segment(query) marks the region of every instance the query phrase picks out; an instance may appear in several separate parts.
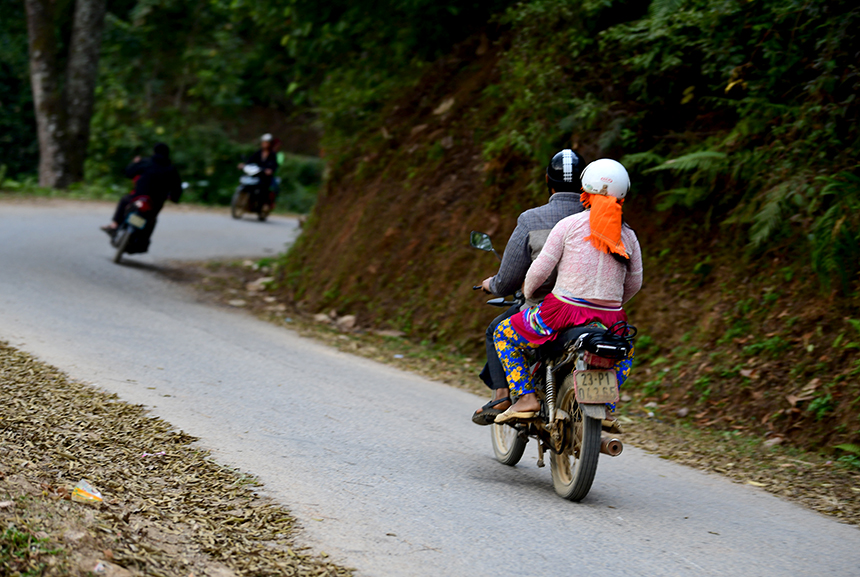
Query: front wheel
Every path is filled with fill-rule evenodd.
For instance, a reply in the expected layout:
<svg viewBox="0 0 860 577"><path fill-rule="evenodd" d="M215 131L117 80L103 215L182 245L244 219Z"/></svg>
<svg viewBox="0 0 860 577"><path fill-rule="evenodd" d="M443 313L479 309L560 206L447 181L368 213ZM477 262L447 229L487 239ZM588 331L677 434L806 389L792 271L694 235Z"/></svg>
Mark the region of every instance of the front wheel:
<svg viewBox="0 0 860 577"><path fill-rule="evenodd" d="M130 226L126 226L117 232L118 237L115 242L117 249L114 257L113 262L119 264L121 261L123 253L125 252L130 241L133 231Z"/></svg>
<svg viewBox="0 0 860 577"><path fill-rule="evenodd" d="M529 438L520 435L518 430L511 426L506 424L494 424L491 425L491 434L493 447L496 458L499 462L505 465L512 466L516 465L522 457Z"/></svg>
<svg viewBox="0 0 860 577"><path fill-rule="evenodd" d="M552 477L555 490L561 497L573 501L581 501L590 491L597 469L601 438L601 421L585 416L576 402L573 384L565 383L559 391L557 407L567 413L571 418L564 423L563 433L564 437L564 451L560 453L552 452L550 456Z"/></svg>
<svg viewBox="0 0 860 577"><path fill-rule="evenodd" d="M271 211L271 207L265 204L260 207L258 214L258 220L262 222L266 220L269 215Z"/></svg>
<svg viewBox="0 0 860 577"><path fill-rule="evenodd" d="M240 187L235 192L231 201L231 216L235 219L240 219L245 213L247 209L248 198L249 194Z"/></svg>

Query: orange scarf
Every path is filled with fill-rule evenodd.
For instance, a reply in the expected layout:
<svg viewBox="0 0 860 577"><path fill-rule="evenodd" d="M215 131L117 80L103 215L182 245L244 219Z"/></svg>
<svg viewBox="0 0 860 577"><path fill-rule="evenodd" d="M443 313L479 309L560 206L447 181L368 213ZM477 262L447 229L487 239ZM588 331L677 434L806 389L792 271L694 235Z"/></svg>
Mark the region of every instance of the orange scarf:
<svg viewBox="0 0 860 577"><path fill-rule="evenodd" d="M623 199L618 199L614 197L582 192L581 197L581 202L590 212L590 222L591 234L584 239L590 241L595 248L605 253L615 253L625 258L629 258L621 238L622 218L622 209Z"/></svg>

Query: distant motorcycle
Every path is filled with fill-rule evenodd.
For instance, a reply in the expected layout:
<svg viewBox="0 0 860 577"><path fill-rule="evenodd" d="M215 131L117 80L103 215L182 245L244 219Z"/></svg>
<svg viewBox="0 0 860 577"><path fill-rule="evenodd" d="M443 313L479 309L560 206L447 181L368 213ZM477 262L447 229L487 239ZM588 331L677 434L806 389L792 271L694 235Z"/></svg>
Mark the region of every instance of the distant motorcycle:
<svg viewBox="0 0 860 577"><path fill-rule="evenodd" d="M535 389L542 408L532 420L491 425L491 436L495 456L500 463L511 466L516 465L521 459L529 439L535 439L538 445L538 467L544 467L544 452L550 451L551 473L555 492L567 500L580 501L587 495L595 477L600 452L615 457L624 450L621 441L602 432L618 432L617 426L607 420L607 405L619 402L619 387L613 366L619 361L628 358L637 329L622 322L608 328L598 323L568 328L554 340L536 349L530 358L530 368ZM500 255L493 248L490 237L484 233L471 232L470 246ZM526 301L519 291L512 300L492 298L486 304L508 308Z"/></svg>
<svg viewBox="0 0 860 577"><path fill-rule="evenodd" d="M245 213L256 213L259 221L265 221L271 210L269 199L270 191L262 186L263 180L263 168L256 164L247 164L242 169L244 173L240 178L240 184L234 193L231 203L231 214L234 219L241 219Z"/></svg>
<svg viewBox="0 0 860 577"><path fill-rule="evenodd" d="M150 242L150 238L156 224L157 214L153 212L149 196L140 196L129 205L124 219L117 228L110 241L112 246L117 249L113 260L114 263L120 263L124 253L130 254L143 253L147 252Z"/></svg>

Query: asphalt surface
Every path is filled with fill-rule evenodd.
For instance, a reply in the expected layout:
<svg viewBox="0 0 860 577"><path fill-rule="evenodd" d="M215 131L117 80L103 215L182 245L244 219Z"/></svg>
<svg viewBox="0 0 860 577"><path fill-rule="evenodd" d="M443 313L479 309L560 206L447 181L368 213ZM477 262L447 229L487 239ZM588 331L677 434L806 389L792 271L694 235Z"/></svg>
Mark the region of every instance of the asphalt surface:
<svg viewBox="0 0 860 577"><path fill-rule="evenodd" d="M269 494L289 507L304 525L304 540L366 576L530 575L659 576L668 575L785 576L860 576L860 532L756 489L680 466L629 447L616 460L602 455L594 487L586 500L578 505L559 499L552 489L549 468L537 469L533 442L520 465L512 469L494 462L488 429L474 426L468 417L484 399L368 360L340 353L238 311L201 304L190 291L151 273L168 260L260 256L279 250L298 234L295 220L274 217L271 222L234 221L220 212L163 212L149 254L115 266L106 237L97 228L111 212L105 205L52 203L32 204L0 202L0 338L128 401L149 406L158 415L195 436L223 462L260 476Z"/></svg>

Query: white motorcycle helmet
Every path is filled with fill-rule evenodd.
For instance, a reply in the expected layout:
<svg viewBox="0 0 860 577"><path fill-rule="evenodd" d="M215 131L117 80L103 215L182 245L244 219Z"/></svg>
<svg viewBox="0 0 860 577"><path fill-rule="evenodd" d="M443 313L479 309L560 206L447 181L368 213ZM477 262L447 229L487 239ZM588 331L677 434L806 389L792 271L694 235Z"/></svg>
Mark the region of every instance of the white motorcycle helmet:
<svg viewBox="0 0 860 577"><path fill-rule="evenodd" d="M581 174L582 190L588 193L614 197L620 199L624 199L630 189L630 181L628 173L622 164L615 160L605 158L594 161L587 165Z"/></svg>

